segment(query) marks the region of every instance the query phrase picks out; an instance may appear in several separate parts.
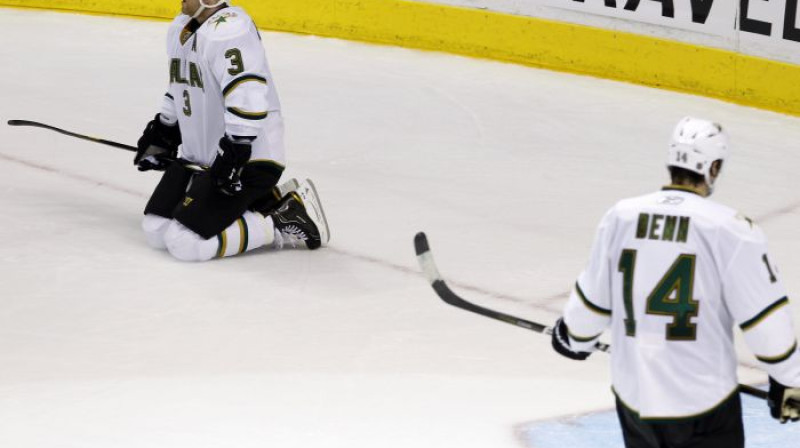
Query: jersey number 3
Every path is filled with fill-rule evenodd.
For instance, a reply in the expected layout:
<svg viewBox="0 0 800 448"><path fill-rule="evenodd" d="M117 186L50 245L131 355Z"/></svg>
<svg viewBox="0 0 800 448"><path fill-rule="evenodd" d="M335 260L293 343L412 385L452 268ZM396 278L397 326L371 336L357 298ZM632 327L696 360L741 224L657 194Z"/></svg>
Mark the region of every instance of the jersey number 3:
<svg viewBox="0 0 800 448"><path fill-rule="evenodd" d="M646 302L646 313L651 315L672 316L674 320L666 326L666 339L671 340L696 340L696 325L691 322L691 318L698 316L699 302L693 298L693 284L694 280L696 256L688 254L680 254L649 295ZM623 276L623 298L625 310L625 316L624 323L627 336L636 337L636 323L633 306L633 283L637 250L624 249L622 253L618 268Z"/></svg>
<svg viewBox="0 0 800 448"><path fill-rule="evenodd" d="M227 50L225 54L225 58L230 60L231 68L228 69L228 73L232 76L235 76L239 74L244 72L244 63L242 57L241 51L237 48Z"/></svg>

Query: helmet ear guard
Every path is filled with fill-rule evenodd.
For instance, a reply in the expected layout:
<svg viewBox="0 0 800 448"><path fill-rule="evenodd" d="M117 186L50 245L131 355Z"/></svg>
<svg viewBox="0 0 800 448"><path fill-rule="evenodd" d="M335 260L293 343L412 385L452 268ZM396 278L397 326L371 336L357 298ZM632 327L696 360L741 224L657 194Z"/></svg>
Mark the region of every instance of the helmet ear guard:
<svg viewBox="0 0 800 448"><path fill-rule="evenodd" d="M667 165L677 167L703 175L711 193L716 177L711 175L711 165L719 159L723 163L728 154L728 137L720 124L709 121L692 117L685 117L677 124L670 141Z"/></svg>

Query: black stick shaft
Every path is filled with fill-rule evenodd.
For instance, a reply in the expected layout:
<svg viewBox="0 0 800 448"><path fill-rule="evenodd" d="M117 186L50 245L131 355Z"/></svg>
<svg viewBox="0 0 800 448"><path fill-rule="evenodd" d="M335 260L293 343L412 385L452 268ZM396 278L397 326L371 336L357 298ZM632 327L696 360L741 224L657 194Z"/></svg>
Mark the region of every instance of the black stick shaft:
<svg viewBox="0 0 800 448"><path fill-rule="evenodd" d="M768 396L767 391L762 390L755 387L743 384L740 384L739 387L740 392L759 398L767 400Z"/></svg>
<svg viewBox="0 0 800 448"><path fill-rule="evenodd" d="M104 139L76 133L42 123L28 120L9 120L7 125L14 126L25 126L36 127L46 129L65 135L73 137L122 149L129 151L136 152L137 148L136 147L116 142Z"/></svg>
<svg viewBox="0 0 800 448"><path fill-rule="evenodd" d="M10 120L6 123L11 126L24 126L35 127L50 130L65 135L117 148L133 152L137 152L137 147L116 142L105 139L90 136L69 131L60 128L35 121L25 120ZM186 168L192 171L199 172L205 171L206 167L182 159L164 158L164 160L181 164Z"/></svg>
<svg viewBox="0 0 800 448"><path fill-rule="evenodd" d="M432 256L425 232L418 232L414 241L417 258L423 272L426 276L437 294L442 300L453 306L539 333L552 334L552 327L489 309L472 303L462 298L452 291L442 278ZM749 395L762 399L767 399L767 392L749 385L739 384L739 392ZM595 346L599 351L610 352L610 346L599 341Z"/></svg>

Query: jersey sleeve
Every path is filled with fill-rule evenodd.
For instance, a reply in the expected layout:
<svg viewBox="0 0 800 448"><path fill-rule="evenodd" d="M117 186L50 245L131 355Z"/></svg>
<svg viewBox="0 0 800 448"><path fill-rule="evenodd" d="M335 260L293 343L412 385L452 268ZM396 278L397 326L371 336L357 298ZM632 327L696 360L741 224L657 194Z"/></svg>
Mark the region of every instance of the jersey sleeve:
<svg viewBox="0 0 800 448"><path fill-rule="evenodd" d="M580 275L571 293L564 312L564 320L568 328L571 347L578 351L592 351L597 339L609 324L611 316L610 271L609 252L613 235L615 216L612 208L604 217L598 227L587 265Z"/></svg>
<svg viewBox="0 0 800 448"><path fill-rule="evenodd" d="M161 101L160 113L163 121L169 124L173 124L177 122L177 111L175 103L175 99L169 87L168 90L162 98ZM184 16L177 16L172 22L168 28L166 46L167 63L169 68L169 66L172 56L171 51L172 47L172 43L176 41L180 32L186 21Z"/></svg>
<svg viewBox="0 0 800 448"><path fill-rule="evenodd" d="M175 101L173 96L170 92L166 92L162 99L160 112L162 120L168 124L172 125L176 123L178 118L175 106Z"/></svg>
<svg viewBox="0 0 800 448"><path fill-rule="evenodd" d="M219 33L211 36L206 53L213 74L220 86L224 100L224 117L226 135L256 137L271 107L268 100L268 80L266 56L257 30L252 23L232 23L229 29L224 29L221 24ZM243 17L238 19L238 21L244 21Z"/></svg>
<svg viewBox="0 0 800 448"><path fill-rule="evenodd" d="M729 261L722 274L722 281L725 304L742 331L747 344L767 372L778 381L788 386L800 387L800 357L797 350L797 341L790 311L789 301L773 261L769 256L766 238L758 227L749 223L736 223L740 228L736 230L736 243L722 241L733 248Z"/></svg>

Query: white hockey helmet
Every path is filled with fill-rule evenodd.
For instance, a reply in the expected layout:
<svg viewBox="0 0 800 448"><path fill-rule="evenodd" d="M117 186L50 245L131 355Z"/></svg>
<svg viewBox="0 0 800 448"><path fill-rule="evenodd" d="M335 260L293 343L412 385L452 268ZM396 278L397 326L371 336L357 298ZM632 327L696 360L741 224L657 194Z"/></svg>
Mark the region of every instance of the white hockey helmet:
<svg viewBox="0 0 800 448"><path fill-rule="evenodd" d="M714 180L710 174L711 164L716 160L724 161L728 154L728 137L720 124L706 120L687 116L680 120L673 132L670 143L667 165L682 168L703 175L709 188L709 192L713 191Z"/></svg>
<svg viewBox="0 0 800 448"><path fill-rule="evenodd" d="M208 4L203 0L199 0L199 7L192 17L192 18L196 18L206 9L211 8L215 8L225 3L229 3L229 0L218 0L212 4Z"/></svg>

